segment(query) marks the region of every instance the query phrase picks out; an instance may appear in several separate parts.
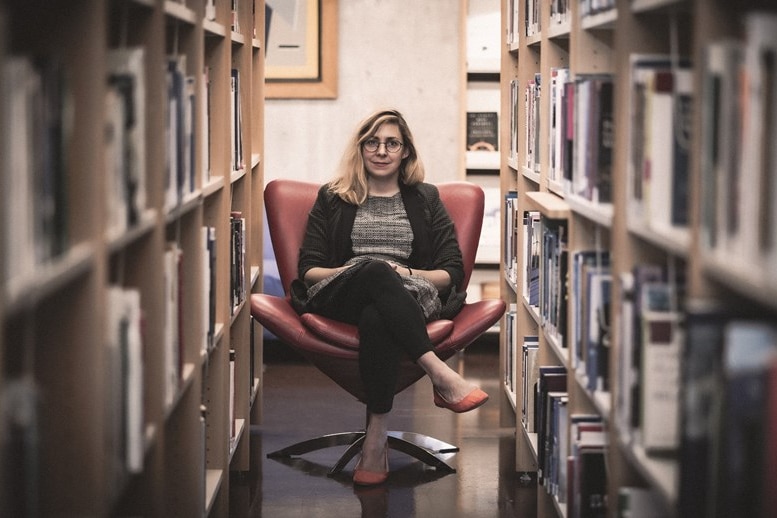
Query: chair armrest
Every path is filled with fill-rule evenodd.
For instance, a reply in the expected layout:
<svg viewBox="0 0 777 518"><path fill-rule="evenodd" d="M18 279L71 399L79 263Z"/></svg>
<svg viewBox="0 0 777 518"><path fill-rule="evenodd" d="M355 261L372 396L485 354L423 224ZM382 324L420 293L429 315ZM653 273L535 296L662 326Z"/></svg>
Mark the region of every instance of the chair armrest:
<svg viewBox="0 0 777 518"><path fill-rule="evenodd" d="M485 299L472 303L465 304L457 315L453 318L454 328L450 336L434 349L443 358L450 357L453 353L466 347L500 320L506 309L506 303L500 299Z"/></svg>

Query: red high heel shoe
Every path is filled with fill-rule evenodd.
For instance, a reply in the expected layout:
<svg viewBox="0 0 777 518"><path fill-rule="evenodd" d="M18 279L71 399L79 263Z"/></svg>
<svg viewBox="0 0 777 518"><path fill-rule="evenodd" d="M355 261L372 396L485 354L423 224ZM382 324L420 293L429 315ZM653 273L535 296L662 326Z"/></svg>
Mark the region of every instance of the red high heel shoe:
<svg viewBox="0 0 777 518"><path fill-rule="evenodd" d="M438 391L435 386L433 391L434 395L434 402L437 407L445 408L457 413L464 413L475 409L484 404L489 398L488 394L479 388L473 389L469 394L459 401L455 403L447 401Z"/></svg>
<svg viewBox="0 0 777 518"><path fill-rule="evenodd" d="M384 462L385 470L378 472L370 471L360 468L361 462L361 456L353 472L353 480L354 484L362 486L373 486L381 484L387 480L389 472L388 457L388 444L384 449Z"/></svg>

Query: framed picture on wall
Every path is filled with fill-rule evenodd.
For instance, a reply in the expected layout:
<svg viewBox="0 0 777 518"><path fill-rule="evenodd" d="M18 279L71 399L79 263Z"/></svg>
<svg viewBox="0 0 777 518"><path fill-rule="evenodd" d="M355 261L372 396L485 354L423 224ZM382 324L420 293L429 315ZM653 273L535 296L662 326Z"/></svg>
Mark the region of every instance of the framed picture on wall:
<svg viewBox="0 0 777 518"><path fill-rule="evenodd" d="M266 0L265 42L266 51L265 62L265 98L287 99L302 98L337 98L337 0Z"/></svg>

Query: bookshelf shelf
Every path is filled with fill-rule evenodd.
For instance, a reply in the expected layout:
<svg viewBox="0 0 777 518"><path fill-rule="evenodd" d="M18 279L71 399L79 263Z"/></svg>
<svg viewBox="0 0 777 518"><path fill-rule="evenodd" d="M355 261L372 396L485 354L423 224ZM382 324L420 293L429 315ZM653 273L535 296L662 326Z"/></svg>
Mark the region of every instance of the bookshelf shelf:
<svg viewBox="0 0 777 518"><path fill-rule="evenodd" d="M165 14L173 18L191 25L195 25L197 20L196 14L194 10L187 7L185 4L176 2L171 0L165 0L164 7Z"/></svg>
<svg viewBox="0 0 777 518"><path fill-rule="evenodd" d="M213 176L208 179L206 184L203 186L202 191L203 197L207 198L215 194L220 190L224 188L224 176Z"/></svg>
<svg viewBox="0 0 777 518"><path fill-rule="evenodd" d="M249 470L250 426L261 417L261 333L252 334L245 300L250 292L261 289L262 232L263 148L264 80L264 2L260 0L80 0L67 9L53 8L45 2L0 1L0 128L18 128L13 134L0 129L0 329L0 408L29 408L24 426L9 425L20 417L3 411L0 427L15 434L0 444L0 464L9 472L29 474L14 492L0 486L0 516L21 516L33 508L39 516L193 516L226 517L230 515L230 472ZM251 166L232 173L232 145L237 142ZM233 98L230 82L231 70L245 80ZM230 350L236 351L234 391L230 391ZM242 213L239 239L230 219L233 210ZM230 258L233 249L243 270L233 273ZM230 404L239 433L231 440ZM233 113L242 121L232 140ZM231 291L242 296L233 313ZM79 477L72 477L73 465L79 466Z"/></svg>
<svg viewBox="0 0 777 518"><path fill-rule="evenodd" d="M684 7L690 6L690 2L687 0L633 0L631 8L633 12L638 13L654 11L659 9L674 8L679 6Z"/></svg>
<svg viewBox="0 0 777 518"><path fill-rule="evenodd" d="M766 271L751 264L743 263L735 257L729 256L725 257L705 256L702 260L702 270L708 276L740 296L750 298L773 310L777 310L777 280Z"/></svg>
<svg viewBox="0 0 777 518"><path fill-rule="evenodd" d="M210 515L214 507L216 498L221 488L224 475L224 470L209 469L206 471L205 488L205 505L204 507L206 515Z"/></svg>
<svg viewBox="0 0 777 518"><path fill-rule="evenodd" d="M187 363L183 365L180 383L175 392L174 398L167 407L165 411L166 413L166 417L169 418L171 413L175 412L180 402L184 397L186 393L192 386L194 382L195 366L193 363Z"/></svg>
<svg viewBox="0 0 777 518"><path fill-rule="evenodd" d="M38 266L35 272L24 276L6 280L4 292L5 298L5 311L9 314L14 314L33 307L53 294L63 289L89 273L94 267L95 247L88 243L81 243L72 247L61 257Z"/></svg>
<svg viewBox="0 0 777 518"><path fill-rule="evenodd" d="M525 192L528 207L532 210L538 210L546 217L552 219L568 219L570 212L569 208L564 200L548 192L535 191Z"/></svg>
<svg viewBox="0 0 777 518"><path fill-rule="evenodd" d="M205 19L203 22L203 26L207 36L212 37L226 38L227 34L227 28L222 24L215 21Z"/></svg>
<svg viewBox="0 0 777 518"><path fill-rule="evenodd" d="M691 236L687 228L669 228L661 230L651 228L647 228L641 225L634 225L628 224L629 232L657 246L664 247L673 254L679 257L686 257L690 248L690 242Z"/></svg>
<svg viewBox="0 0 777 518"><path fill-rule="evenodd" d="M591 221L603 227L609 228L612 226L614 211L612 204L605 204L595 203L578 196L567 194L564 198L574 213Z"/></svg>
<svg viewBox="0 0 777 518"><path fill-rule="evenodd" d="M757 470L773 464L761 458L776 434L774 415L776 396L765 391L752 392L753 415L743 416L740 385L775 378L777 368L777 232L772 172L767 158L776 139L777 103L748 81L772 90L773 69L747 65L770 62L776 49L777 11L772 1L737 4L699 0L616 0L562 3L507 0L502 4L501 137L503 141L500 180L503 199L501 293L509 308L509 332L500 334L505 388L518 418L525 403L524 387L539 387L537 412L545 412L537 440L517 418L516 471L559 474L557 459L570 459L565 481L580 489L569 477L582 471L591 493L565 503L553 494L560 480L538 477L537 516L621 515L616 503L636 505L665 517L768 514L776 484ZM731 461L748 450L740 438L751 417L766 440L753 450L741 471ZM737 369L733 353L752 354L757 341L764 341L765 361L746 373ZM737 497L730 481L747 479L748 498ZM609 509L582 509L580 503L605 500ZM746 83L749 96L741 104L734 100Z"/></svg>
<svg viewBox="0 0 777 518"><path fill-rule="evenodd" d="M131 227L124 232L117 235L110 235L106 236L109 251L113 253L118 252L130 244L146 236L153 231L157 222L157 211L153 209L147 209L140 214L137 224Z"/></svg>
<svg viewBox="0 0 777 518"><path fill-rule="evenodd" d="M563 23L556 23L551 25L548 30L548 39L568 39L570 36L571 24L568 20Z"/></svg>
<svg viewBox="0 0 777 518"><path fill-rule="evenodd" d="M236 451L238 445L244 432L246 427L246 420L239 418L235 420L235 436L231 439L230 444L229 458L230 464Z"/></svg>
<svg viewBox="0 0 777 518"><path fill-rule="evenodd" d="M618 15L618 10L613 8L605 11L587 15L582 18L581 23L582 28L586 30L613 30L617 21Z"/></svg>
<svg viewBox="0 0 777 518"><path fill-rule="evenodd" d="M676 505L678 496L678 480L679 472L677 462L670 458L661 459L654 456L649 456L642 447L632 442L628 443L621 442L621 447L646 479L650 480L662 495L663 499L671 505Z"/></svg>

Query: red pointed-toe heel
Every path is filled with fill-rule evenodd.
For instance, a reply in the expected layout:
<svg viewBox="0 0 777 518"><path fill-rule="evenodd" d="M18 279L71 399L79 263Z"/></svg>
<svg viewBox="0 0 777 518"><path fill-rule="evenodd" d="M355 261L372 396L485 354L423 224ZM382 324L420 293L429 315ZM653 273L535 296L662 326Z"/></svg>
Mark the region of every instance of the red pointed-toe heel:
<svg viewBox="0 0 777 518"><path fill-rule="evenodd" d="M434 402L436 406L450 410L457 413L464 413L476 409L485 403L489 398L488 394L479 388L473 389L469 394L459 401L454 403L447 401L434 387Z"/></svg>
<svg viewBox="0 0 777 518"><path fill-rule="evenodd" d="M381 484L387 480L389 471L388 460L388 445L384 450L384 464L385 468L383 471L377 472L365 470L360 467L361 463L361 458L354 469L353 476L353 483L360 486L373 486Z"/></svg>

